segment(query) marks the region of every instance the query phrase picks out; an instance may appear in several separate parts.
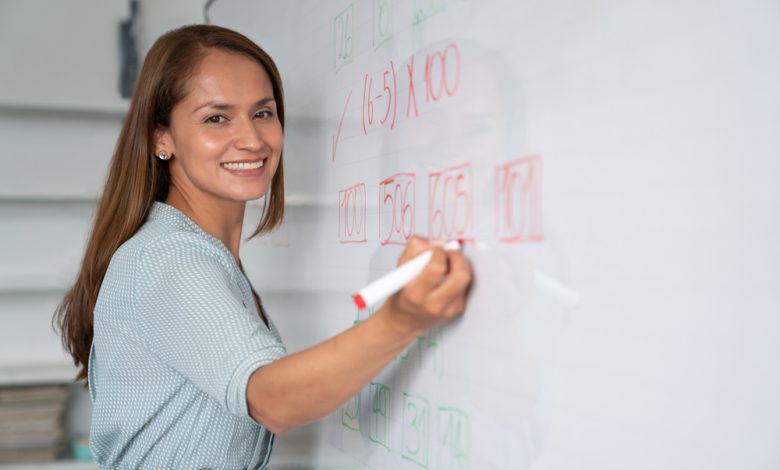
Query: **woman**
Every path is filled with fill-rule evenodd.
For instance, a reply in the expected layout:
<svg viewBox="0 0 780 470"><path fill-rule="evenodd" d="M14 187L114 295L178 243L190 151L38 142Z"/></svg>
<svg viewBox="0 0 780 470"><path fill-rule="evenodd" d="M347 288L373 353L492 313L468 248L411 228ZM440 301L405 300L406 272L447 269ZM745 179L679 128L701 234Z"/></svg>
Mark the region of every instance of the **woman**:
<svg viewBox="0 0 780 470"><path fill-rule="evenodd" d="M271 230L282 221L284 200L282 162L284 112L281 80L272 59L246 37L220 27L200 25L181 28L159 38L146 57L117 146L79 276L56 313L66 346L81 369L78 379L87 379L94 407L90 446L99 465L111 468L264 468L276 434L324 416L346 402L420 333L463 312L472 269L462 256L433 247L434 257L422 274L365 321L331 339L288 357L277 332L244 274L238 255L245 203L266 195L267 207L254 236ZM432 247L425 239L413 238L399 262Z"/></svg>

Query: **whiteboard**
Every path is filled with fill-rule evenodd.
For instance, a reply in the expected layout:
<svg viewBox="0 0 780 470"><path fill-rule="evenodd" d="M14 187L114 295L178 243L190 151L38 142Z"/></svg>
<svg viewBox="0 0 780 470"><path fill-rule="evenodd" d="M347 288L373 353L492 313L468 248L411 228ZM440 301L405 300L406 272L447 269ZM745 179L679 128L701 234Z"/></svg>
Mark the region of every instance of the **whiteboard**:
<svg viewBox="0 0 780 470"><path fill-rule="evenodd" d="M780 291L778 287L780 191L776 182L780 169L780 4L776 1L574 1L378 0L285 2L218 0L209 11L211 21L246 33L275 57L283 76L288 104L285 157L288 215L284 228L242 247L243 260L258 291L288 293L290 309L271 311L276 319L305 314L305 327L286 333L296 344L323 339L372 314L355 310L349 295L391 268L411 232L438 238L465 238L477 278L465 317L420 338L351 401L320 423L318 440L305 450L318 468L576 469L780 469ZM248 210L250 226L259 214L260 202Z"/></svg>

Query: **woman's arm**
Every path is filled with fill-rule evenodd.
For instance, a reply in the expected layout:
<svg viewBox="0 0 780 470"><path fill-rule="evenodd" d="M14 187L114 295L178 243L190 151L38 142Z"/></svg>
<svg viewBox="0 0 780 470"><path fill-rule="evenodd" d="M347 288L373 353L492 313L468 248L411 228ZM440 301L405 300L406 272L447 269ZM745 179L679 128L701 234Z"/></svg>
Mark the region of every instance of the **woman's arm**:
<svg viewBox="0 0 780 470"><path fill-rule="evenodd" d="M453 318L463 312L472 275L470 264L459 252L447 252L435 247L433 257L421 275L392 297L373 315L348 330L313 347L286 357L257 369L250 378L247 388L247 402L250 415L274 433L280 433L322 417L339 407L362 388L411 342L429 328ZM414 237L409 243L398 263L402 263L430 247L426 240Z"/></svg>

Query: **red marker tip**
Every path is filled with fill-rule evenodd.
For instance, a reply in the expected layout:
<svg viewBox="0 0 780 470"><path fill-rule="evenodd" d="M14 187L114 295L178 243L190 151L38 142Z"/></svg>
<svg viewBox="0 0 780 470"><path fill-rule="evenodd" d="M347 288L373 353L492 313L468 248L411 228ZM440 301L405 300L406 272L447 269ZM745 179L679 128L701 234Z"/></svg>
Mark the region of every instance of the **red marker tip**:
<svg viewBox="0 0 780 470"><path fill-rule="evenodd" d="M360 294L357 294L353 296L353 300L358 308L362 310L366 308L367 306L366 302L364 300Z"/></svg>

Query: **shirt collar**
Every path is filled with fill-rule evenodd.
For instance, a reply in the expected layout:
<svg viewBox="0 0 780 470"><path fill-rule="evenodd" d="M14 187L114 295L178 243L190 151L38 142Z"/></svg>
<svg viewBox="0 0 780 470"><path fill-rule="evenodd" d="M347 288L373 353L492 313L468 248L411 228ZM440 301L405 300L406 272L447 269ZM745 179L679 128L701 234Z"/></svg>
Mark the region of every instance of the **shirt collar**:
<svg viewBox="0 0 780 470"><path fill-rule="evenodd" d="M190 218L180 210L170 205L160 201L154 201L146 220L160 221L170 223L178 228L198 234L219 250L222 255L229 259L236 269L238 268L232 255L222 241L206 232Z"/></svg>

